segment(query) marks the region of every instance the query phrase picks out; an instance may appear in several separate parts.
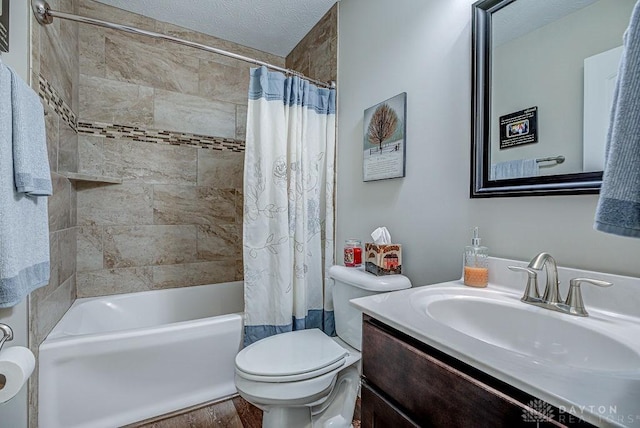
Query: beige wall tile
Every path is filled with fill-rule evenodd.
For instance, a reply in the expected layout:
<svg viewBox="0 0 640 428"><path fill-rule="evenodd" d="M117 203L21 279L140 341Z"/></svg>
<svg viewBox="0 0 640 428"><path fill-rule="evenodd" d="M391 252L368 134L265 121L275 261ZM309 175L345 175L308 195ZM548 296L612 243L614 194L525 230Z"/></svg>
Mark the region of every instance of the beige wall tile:
<svg viewBox="0 0 640 428"><path fill-rule="evenodd" d="M33 90L37 90L38 86L38 81L37 77L40 73L41 51L40 41L41 39L42 26L38 24L34 14L30 14L31 40L31 52L30 61L31 65L32 73L35 77L31 82Z"/></svg>
<svg viewBox="0 0 640 428"><path fill-rule="evenodd" d="M225 40L191 30L168 23L156 21L156 31L161 33L170 35L235 53L253 58L279 66L284 67L285 59L281 57L244 46ZM208 61L215 61L220 63L234 66L251 65L248 63L220 55L214 54L199 50L185 48L170 42L160 42L159 44L164 48L173 49L171 48L185 49L190 54Z"/></svg>
<svg viewBox="0 0 640 428"><path fill-rule="evenodd" d="M105 31L94 26L84 25L79 26L79 65L80 73L88 76L99 77L106 77L105 51Z"/></svg>
<svg viewBox="0 0 640 428"><path fill-rule="evenodd" d="M239 226L242 226L243 221L244 203L244 194L242 188L238 189L236 189L235 200L236 222Z"/></svg>
<svg viewBox="0 0 640 428"><path fill-rule="evenodd" d="M196 261L196 226L180 225L159 225L155 226L109 226L104 228L103 240L104 264L106 268L175 264Z"/></svg>
<svg viewBox="0 0 640 428"><path fill-rule="evenodd" d="M51 172L58 172L58 153L59 131L59 117L52 108L45 104L44 109L46 114L45 117L45 129L47 145L48 157Z"/></svg>
<svg viewBox="0 0 640 428"><path fill-rule="evenodd" d="M74 106L74 86L77 82L78 76L78 24L71 21L55 20L54 23L45 27L35 24L39 28L40 32L32 32L36 44L34 54L39 54L34 63L34 68L44 76L60 94L68 105ZM74 13L73 4L68 2L60 2L57 10Z"/></svg>
<svg viewBox="0 0 640 428"><path fill-rule="evenodd" d="M201 96L211 99L229 102L237 104L246 105L248 101L249 76L249 67L244 67L240 68L222 64L216 62L201 60L198 74L199 78L198 91Z"/></svg>
<svg viewBox="0 0 640 428"><path fill-rule="evenodd" d="M61 261L59 271L59 277L61 283L65 282L76 273L77 237L77 227L72 227L59 232L59 245L60 259Z"/></svg>
<svg viewBox="0 0 640 428"><path fill-rule="evenodd" d="M298 44L286 58L286 67L299 71L311 78L326 82L337 79L337 19L338 9L335 4L307 34Z"/></svg>
<svg viewBox="0 0 640 428"><path fill-rule="evenodd" d="M70 181L56 173L52 173L52 177L53 195L48 198L49 231L55 231L69 228L71 226L70 191Z"/></svg>
<svg viewBox="0 0 640 428"><path fill-rule="evenodd" d="M62 262L61 258L61 254L59 250L59 236L60 232L53 232L49 234L50 262L50 277L49 282L46 286L36 289L30 294L30 298L33 303L44 300L47 297L60 285L60 277L59 279L60 266Z"/></svg>
<svg viewBox="0 0 640 428"><path fill-rule="evenodd" d="M243 260L237 260L235 263L235 280L243 280L244 278L244 269Z"/></svg>
<svg viewBox="0 0 640 428"><path fill-rule="evenodd" d="M78 135L67 123L61 120L59 124L59 138L58 161L58 170L63 171L74 172L78 171Z"/></svg>
<svg viewBox="0 0 640 428"><path fill-rule="evenodd" d="M68 105L72 105L73 99L73 88L72 90L73 78L69 66L69 62L65 60L66 48L64 44L60 42L62 36L55 26L51 25L42 28L41 37L41 47L40 72L56 90Z"/></svg>
<svg viewBox="0 0 640 428"><path fill-rule="evenodd" d="M106 73L107 78L173 91L192 94L198 94L198 82L199 60L181 52L168 52L150 45L148 40L144 43L137 43L120 36L107 36L105 43Z"/></svg>
<svg viewBox="0 0 640 428"><path fill-rule="evenodd" d="M75 186L71 185L70 190L70 223L73 227L78 225L77 216L77 190Z"/></svg>
<svg viewBox="0 0 640 428"><path fill-rule="evenodd" d="M242 247L242 240L240 230L237 224L233 223L220 223L212 225L206 225L198 226L197 241L198 259L203 260L236 260L241 259Z"/></svg>
<svg viewBox="0 0 640 428"><path fill-rule="evenodd" d="M104 156L103 173L108 176L120 177L127 182L142 182L150 184L195 184L197 177L196 171L197 165L197 149L189 147L177 146L113 139L105 139L103 143L103 152Z"/></svg>
<svg viewBox="0 0 640 428"><path fill-rule="evenodd" d="M235 280L235 261L218 261L170 265L156 266L152 267L153 275L153 289L159 289L221 283Z"/></svg>
<svg viewBox="0 0 640 428"><path fill-rule="evenodd" d="M69 308L76 297L76 278L73 274L68 280L63 283L50 295L45 299L36 303L32 308L30 316L30 323L31 327L35 332L36 343L40 344L45 337L49 334L55 325Z"/></svg>
<svg viewBox="0 0 640 428"><path fill-rule="evenodd" d="M287 68L295 70L303 74L308 77L313 77L309 75L310 63L310 55L308 49L304 48L305 49L294 49L287 58Z"/></svg>
<svg viewBox="0 0 640 428"><path fill-rule="evenodd" d="M193 133L202 135L235 138L235 105L230 103L209 100L205 98L161 90L155 90L153 128Z"/></svg>
<svg viewBox="0 0 640 428"><path fill-rule="evenodd" d="M71 83L71 91L70 98L66 99L68 104L77 112L78 106L79 59L78 52L78 38L79 24L72 21L60 20L60 38L58 41L58 46L59 50L58 54L62 56L62 62L65 68L65 72L69 74L69 78ZM61 6L61 10L73 13L75 9L72 1L68 1L66 5Z"/></svg>
<svg viewBox="0 0 640 428"><path fill-rule="evenodd" d="M104 137L96 137L85 135L78 135L78 172L97 175L103 175L103 166L104 160L103 145Z"/></svg>
<svg viewBox="0 0 640 428"><path fill-rule="evenodd" d="M79 225L148 225L153 224L153 215L152 186L145 184L104 185L97 183L78 183L78 201L77 208Z"/></svg>
<svg viewBox="0 0 640 428"><path fill-rule="evenodd" d="M78 0L77 13L81 15L93 18L115 22L136 27L142 29L152 31L155 29L155 20L144 16L133 13L92 0Z"/></svg>
<svg viewBox="0 0 640 428"><path fill-rule="evenodd" d="M77 79L78 74L77 45L77 36L73 36L77 24L67 22L56 25L50 25L41 28L41 37L40 42L41 46L40 55L40 72L58 92L64 101L71 106L73 106L73 86Z"/></svg>
<svg viewBox="0 0 640 428"><path fill-rule="evenodd" d="M150 267L133 267L135 268L107 269L89 272L81 272L77 274L78 287L78 297L90 297L144 291L152 290L152 271Z"/></svg>
<svg viewBox="0 0 640 428"><path fill-rule="evenodd" d="M217 189L209 187L165 185L154 185L153 218L155 224L213 224L217 222L229 222L235 220L235 194L233 189Z"/></svg>
<svg viewBox="0 0 640 428"><path fill-rule="evenodd" d="M78 227L77 238L77 271L80 272L94 271L103 269L103 249L102 236L103 228L100 226L84 226Z"/></svg>
<svg viewBox="0 0 640 428"><path fill-rule="evenodd" d="M337 39L331 39L325 41L316 48L311 51L310 60L310 75L315 76L316 79L324 81L337 81L337 64L335 59L337 58Z"/></svg>
<svg viewBox="0 0 640 428"><path fill-rule="evenodd" d="M337 35L337 16L338 10L336 4L323 16L305 36L292 51L287 58L288 61L290 55L300 52L311 50L322 44L327 40L334 39Z"/></svg>
<svg viewBox="0 0 640 428"><path fill-rule="evenodd" d="M218 188L242 188L244 161L244 153L209 150L210 149L198 149L198 165L197 184L203 186L210 186Z"/></svg>
<svg viewBox="0 0 640 428"><path fill-rule="evenodd" d="M79 109L80 117L84 120L96 121L100 122L133 125L150 125L153 121L153 89L147 87L95 77L80 75L80 105Z"/></svg>
<svg viewBox="0 0 640 428"><path fill-rule="evenodd" d="M247 105L236 105L236 139L241 140L246 140L247 111Z"/></svg>

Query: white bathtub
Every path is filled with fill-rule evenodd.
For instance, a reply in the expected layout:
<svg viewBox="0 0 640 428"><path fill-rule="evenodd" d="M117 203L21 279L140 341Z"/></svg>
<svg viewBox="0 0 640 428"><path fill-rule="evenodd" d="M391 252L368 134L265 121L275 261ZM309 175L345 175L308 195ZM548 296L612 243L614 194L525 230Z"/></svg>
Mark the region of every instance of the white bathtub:
<svg viewBox="0 0 640 428"><path fill-rule="evenodd" d="M105 427L112 428L235 394L234 377L234 359L242 343L243 286L241 281L219 284L126 294L76 300L39 348L39 428Z"/></svg>

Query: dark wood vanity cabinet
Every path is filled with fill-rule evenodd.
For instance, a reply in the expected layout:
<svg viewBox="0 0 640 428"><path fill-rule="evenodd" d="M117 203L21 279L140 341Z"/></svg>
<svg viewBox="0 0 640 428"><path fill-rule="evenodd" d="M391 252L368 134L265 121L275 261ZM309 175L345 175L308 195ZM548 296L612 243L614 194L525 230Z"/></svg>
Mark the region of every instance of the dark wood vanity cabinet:
<svg viewBox="0 0 640 428"><path fill-rule="evenodd" d="M361 416L362 428L443 427L508 427L573 426L588 427L593 426L568 414L561 414L559 410L423 343L416 340L366 315L363 320L363 341L362 352L363 378L361 398ZM552 421L545 417L550 415L556 419ZM542 409L544 414L535 412Z"/></svg>

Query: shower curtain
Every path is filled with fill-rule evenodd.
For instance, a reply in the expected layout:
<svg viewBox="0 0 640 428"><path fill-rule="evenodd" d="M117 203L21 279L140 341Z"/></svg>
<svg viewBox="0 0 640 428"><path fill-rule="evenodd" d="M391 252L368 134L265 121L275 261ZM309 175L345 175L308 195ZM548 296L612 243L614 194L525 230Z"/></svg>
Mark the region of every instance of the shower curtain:
<svg viewBox="0 0 640 428"><path fill-rule="evenodd" d="M245 346L265 337L288 331L312 328L318 328L330 335L335 335L331 289L332 281L327 277L328 269L334 262L333 246L334 216L335 89L321 89L298 77L287 77L281 73L268 71L265 67L251 69L249 93L244 172L243 250L245 309Z"/></svg>

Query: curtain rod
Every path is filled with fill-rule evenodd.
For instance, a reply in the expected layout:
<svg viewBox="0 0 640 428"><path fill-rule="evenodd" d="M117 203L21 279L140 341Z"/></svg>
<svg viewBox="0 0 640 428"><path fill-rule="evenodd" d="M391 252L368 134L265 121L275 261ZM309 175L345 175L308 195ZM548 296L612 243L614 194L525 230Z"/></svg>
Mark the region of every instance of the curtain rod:
<svg viewBox="0 0 640 428"><path fill-rule="evenodd" d="M34 15L41 25L47 25L52 23L54 17L67 20L99 26L103 27L151 37L165 40L190 47L225 56L282 72L289 75L293 75L309 81L319 86L327 88L331 88L335 87L334 82L329 83L310 78L297 71L281 67L249 57L244 56L206 45L151 31L144 30L134 27L114 23L110 22L52 10L46 0L32 0L31 4Z"/></svg>

